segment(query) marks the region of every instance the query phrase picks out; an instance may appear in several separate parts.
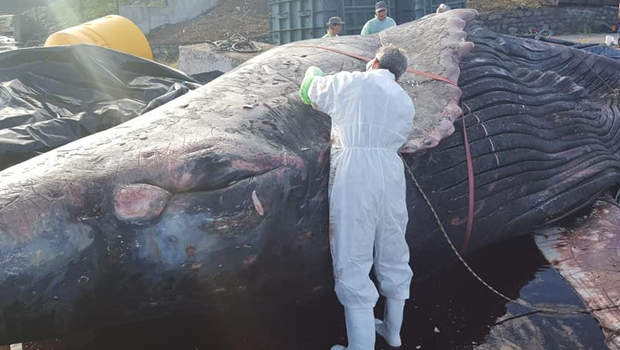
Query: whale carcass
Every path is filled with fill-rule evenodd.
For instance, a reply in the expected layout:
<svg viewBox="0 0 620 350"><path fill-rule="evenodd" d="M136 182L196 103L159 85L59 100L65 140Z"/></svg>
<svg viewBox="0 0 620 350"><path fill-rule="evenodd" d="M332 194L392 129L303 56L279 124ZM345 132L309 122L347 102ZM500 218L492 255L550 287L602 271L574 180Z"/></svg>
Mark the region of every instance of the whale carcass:
<svg viewBox="0 0 620 350"><path fill-rule="evenodd" d="M277 302L300 302L323 295L333 284L328 243L327 182L329 167L329 117L301 104L297 92L307 66L317 65L327 72L364 70L365 62L311 45L326 45L323 39L274 48L203 87L127 123L77 141L0 172L0 344L47 337L82 329L188 312L213 314L250 305L272 297ZM410 58L410 67L457 81L459 86L409 73L400 82L416 103L416 120L404 157L453 240L458 246L464 241L468 215L468 180L461 115L468 134L475 179L474 224L467 253L559 220L588 205L620 179L618 100L619 62L570 47L500 35L470 23L477 13L472 10L454 10L390 29L375 36L331 38L330 46L349 53L370 57L381 45L394 44L404 48ZM414 271L418 277L450 264L454 258L427 204L409 178L408 203L410 218L407 236Z"/></svg>

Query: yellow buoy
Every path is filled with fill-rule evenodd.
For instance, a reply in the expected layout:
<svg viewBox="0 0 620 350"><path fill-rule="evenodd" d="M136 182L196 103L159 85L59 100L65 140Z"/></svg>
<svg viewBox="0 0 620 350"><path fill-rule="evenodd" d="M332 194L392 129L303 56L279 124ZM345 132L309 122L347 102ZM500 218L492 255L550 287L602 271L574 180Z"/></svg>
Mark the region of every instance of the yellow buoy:
<svg viewBox="0 0 620 350"><path fill-rule="evenodd" d="M54 46L80 44L93 44L152 60L153 56L151 48L147 39L140 29L131 21L124 17L116 15L110 15L74 27L68 28L50 35L46 41L44 46Z"/></svg>

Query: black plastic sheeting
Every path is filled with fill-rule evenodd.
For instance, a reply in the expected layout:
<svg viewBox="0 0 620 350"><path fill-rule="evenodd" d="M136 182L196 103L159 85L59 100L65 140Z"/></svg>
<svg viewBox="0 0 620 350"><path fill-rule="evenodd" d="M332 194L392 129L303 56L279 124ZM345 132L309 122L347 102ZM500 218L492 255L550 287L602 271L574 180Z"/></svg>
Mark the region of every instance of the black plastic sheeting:
<svg viewBox="0 0 620 350"><path fill-rule="evenodd" d="M200 86L196 80L181 72L158 63L105 48L89 45L50 47L17 50L0 53L0 170L81 138L120 124L170 101Z"/></svg>
<svg viewBox="0 0 620 350"><path fill-rule="evenodd" d="M195 80L202 84L206 84L224 74L223 72L216 70L214 71L213 71L191 75Z"/></svg>

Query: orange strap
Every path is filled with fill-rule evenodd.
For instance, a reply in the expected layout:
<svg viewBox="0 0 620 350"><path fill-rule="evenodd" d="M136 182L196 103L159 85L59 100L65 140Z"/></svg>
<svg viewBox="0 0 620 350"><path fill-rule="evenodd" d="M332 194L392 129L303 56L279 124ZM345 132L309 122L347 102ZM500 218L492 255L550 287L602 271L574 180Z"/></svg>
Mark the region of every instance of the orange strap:
<svg viewBox="0 0 620 350"><path fill-rule="evenodd" d="M329 47L314 45L296 45L293 47L304 47L320 49L329 51L341 54L350 57L355 58L367 62L371 61L373 59L366 57L350 53L337 49ZM414 69L408 68L407 72L433 79L435 80L442 81L455 86L458 86L457 83L447 78L437 75L420 71Z"/></svg>

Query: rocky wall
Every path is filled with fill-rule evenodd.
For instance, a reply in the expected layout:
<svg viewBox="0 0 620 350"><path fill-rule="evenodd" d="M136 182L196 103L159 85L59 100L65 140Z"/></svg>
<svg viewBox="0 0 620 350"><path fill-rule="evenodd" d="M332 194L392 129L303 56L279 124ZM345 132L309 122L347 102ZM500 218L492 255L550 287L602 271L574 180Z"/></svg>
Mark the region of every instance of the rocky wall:
<svg viewBox="0 0 620 350"><path fill-rule="evenodd" d="M544 29L551 29L555 35L584 33L605 32L609 30L613 24L618 23L618 7L604 6L606 7L542 7L537 9L521 10L503 13L481 13L478 19L484 27L497 32L512 34L523 34L528 33L532 30L540 31Z"/></svg>

